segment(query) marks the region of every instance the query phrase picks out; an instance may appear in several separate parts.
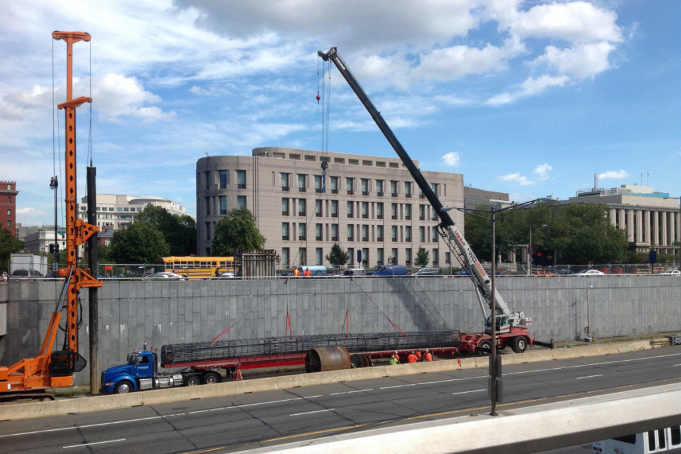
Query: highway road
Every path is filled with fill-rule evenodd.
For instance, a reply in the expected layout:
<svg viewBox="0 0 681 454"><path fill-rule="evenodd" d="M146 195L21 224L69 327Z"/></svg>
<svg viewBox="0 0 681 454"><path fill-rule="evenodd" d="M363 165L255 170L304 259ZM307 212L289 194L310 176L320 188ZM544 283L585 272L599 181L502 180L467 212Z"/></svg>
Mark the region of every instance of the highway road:
<svg viewBox="0 0 681 454"><path fill-rule="evenodd" d="M134 453L231 452L353 431L473 414L489 413L487 394L487 370L476 369L368 380L240 395L110 411L17 421L0 421L0 444L3 452L38 452L42 453L89 452ZM514 408L676 382L681 378L681 349L671 347L633 353L550 362L503 366L503 377L506 402L497 406L500 412Z"/></svg>

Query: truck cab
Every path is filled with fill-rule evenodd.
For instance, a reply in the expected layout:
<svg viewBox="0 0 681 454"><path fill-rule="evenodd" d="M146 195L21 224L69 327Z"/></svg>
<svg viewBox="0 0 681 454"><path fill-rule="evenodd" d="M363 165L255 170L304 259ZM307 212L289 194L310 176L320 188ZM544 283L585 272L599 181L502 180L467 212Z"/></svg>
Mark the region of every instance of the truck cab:
<svg viewBox="0 0 681 454"><path fill-rule="evenodd" d="M102 372L101 389L101 393L126 393L139 390L140 389L141 380L151 380L157 375L157 354L149 351L135 351L127 356L127 363L106 369Z"/></svg>

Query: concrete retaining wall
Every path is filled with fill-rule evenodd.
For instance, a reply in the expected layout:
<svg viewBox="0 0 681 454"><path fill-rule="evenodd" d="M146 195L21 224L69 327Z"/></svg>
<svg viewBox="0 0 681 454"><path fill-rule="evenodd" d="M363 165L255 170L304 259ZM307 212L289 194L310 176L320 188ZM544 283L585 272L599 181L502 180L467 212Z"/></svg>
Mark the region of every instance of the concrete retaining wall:
<svg viewBox="0 0 681 454"><path fill-rule="evenodd" d="M404 330L458 329L464 331L480 331L484 322L470 280L465 277L450 278L351 279L300 279L292 280L155 282L143 281L107 281L99 292L100 355L99 364L103 368L123 362L128 352L145 344L157 347L167 343L207 341L231 325L235 325L224 338L247 338L285 335L286 310L290 313L293 334L339 333L344 326L345 314L349 310L350 332L390 332L394 330L388 317ZM508 300L515 301L514 309L523 311L533 318L532 333L539 340L567 341L583 337L587 321L587 304L590 308L591 333L596 337L611 337L681 330L681 279L671 276L620 276L535 278L500 278L498 283ZM0 286L7 289L7 312L7 335L0 338L0 364L7 365L38 353L62 282L11 282ZM80 332L81 355L88 357L87 335L88 305L86 290L81 293L83 305L83 325ZM87 383L87 373L77 374L76 384ZM63 337L60 332L57 343L60 347Z"/></svg>

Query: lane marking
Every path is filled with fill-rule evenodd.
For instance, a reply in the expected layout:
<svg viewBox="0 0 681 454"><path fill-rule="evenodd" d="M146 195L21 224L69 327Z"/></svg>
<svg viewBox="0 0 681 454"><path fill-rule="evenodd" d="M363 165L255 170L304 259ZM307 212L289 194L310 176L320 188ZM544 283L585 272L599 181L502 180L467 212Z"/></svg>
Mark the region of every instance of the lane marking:
<svg viewBox="0 0 681 454"><path fill-rule="evenodd" d="M379 390L388 389L406 387L415 386L419 383L411 383L413 384L396 385L392 386L388 386L379 388Z"/></svg>
<svg viewBox="0 0 681 454"><path fill-rule="evenodd" d="M373 391L373 389L364 389L360 390L356 390L344 392L332 393L330 394L331 396L349 394L356 393Z"/></svg>
<svg viewBox="0 0 681 454"><path fill-rule="evenodd" d="M102 444L109 443L125 441L125 439L116 439L118 440L113 440L98 442L80 444L76 445L64 446L63 449L75 448L79 447L83 447Z"/></svg>
<svg viewBox="0 0 681 454"><path fill-rule="evenodd" d="M680 366L681 366L681 364L677 364L673 365L673 367Z"/></svg>
<svg viewBox="0 0 681 454"><path fill-rule="evenodd" d="M312 414L316 413L332 411L336 409L331 408L333 409L327 409L314 411L299 413L293 414L288 415L290 416L296 416Z"/></svg>
<svg viewBox="0 0 681 454"><path fill-rule="evenodd" d="M471 393L482 392L486 391L485 389L481 389L479 390L475 390L467 391L452 393L452 395L466 394Z"/></svg>
<svg viewBox="0 0 681 454"><path fill-rule="evenodd" d="M598 377L602 377L603 375L604 374L600 374L598 375L594 375L588 376L578 377L575 379L584 379Z"/></svg>

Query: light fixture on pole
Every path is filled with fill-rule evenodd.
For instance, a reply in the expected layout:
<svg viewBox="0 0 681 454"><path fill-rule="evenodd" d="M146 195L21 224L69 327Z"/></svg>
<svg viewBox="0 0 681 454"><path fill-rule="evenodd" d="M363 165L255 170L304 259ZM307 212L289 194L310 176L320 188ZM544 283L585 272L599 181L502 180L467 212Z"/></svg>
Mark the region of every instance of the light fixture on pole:
<svg viewBox="0 0 681 454"><path fill-rule="evenodd" d="M58 179L56 175L51 178L49 186L54 192L54 206L55 224L54 222L55 235L54 254L52 270L54 274L58 270L59 256L58 228L57 214L58 206Z"/></svg>

